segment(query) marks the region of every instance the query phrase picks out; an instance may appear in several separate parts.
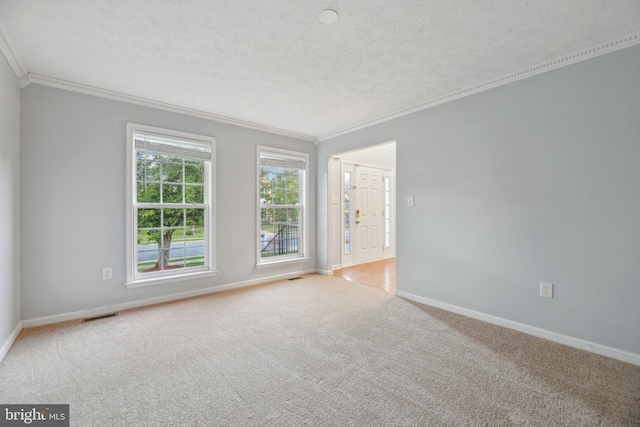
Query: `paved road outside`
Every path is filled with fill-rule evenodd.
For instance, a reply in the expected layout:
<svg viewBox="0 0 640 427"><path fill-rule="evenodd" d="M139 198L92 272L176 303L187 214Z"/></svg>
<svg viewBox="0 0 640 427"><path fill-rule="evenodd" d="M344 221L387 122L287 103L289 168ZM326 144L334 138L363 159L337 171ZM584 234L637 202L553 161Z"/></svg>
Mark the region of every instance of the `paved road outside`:
<svg viewBox="0 0 640 427"><path fill-rule="evenodd" d="M138 246L138 262L153 261L157 261L158 257L158 244L153 244L151 245L144 245ZM204 241L190 241L186 243L186 257L199 256L203 256L205 252ZM172 242L170 252L170 258L180 258L184 256L185 244L184 240L179 242Z"/></svg>
<svg viewBox="0 0 640 427"><path fill-rule="evenodd" d="M157 244L152 244L148 245L142 245L138 246L138 262L157 261L158 257L158 248ZM204 256L205 250L204 241L188 241L186 244L186 257L200 256ZM180 258L184 256L185 242L183 241L176 242L172 242L170 252L170 258ZM262 231L261 238L261 250L265 247L273 237L273 233L264 231ZM298 238L292 238L289 243L289 248L292 250L297 249L298 243Z"/></svg>

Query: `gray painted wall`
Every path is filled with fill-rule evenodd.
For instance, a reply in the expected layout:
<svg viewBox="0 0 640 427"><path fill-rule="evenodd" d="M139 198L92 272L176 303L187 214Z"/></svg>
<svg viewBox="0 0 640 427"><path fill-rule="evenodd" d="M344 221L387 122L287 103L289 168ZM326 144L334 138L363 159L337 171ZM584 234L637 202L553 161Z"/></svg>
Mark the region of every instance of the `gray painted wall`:
<svg viewBox="0 0 640 427"><path fill-rule="evenodd" d="M397 287L401 291L537 327L576 338L640 354L640 166L640 46L635 46L470 96L320 143L318 150L318 246L327 245L326 199L326 172L328 155L396 139L397 143ZM555 298L551 300L538 297L540 281L554 283ZM319 254L318 268L327 267L327 255ZM406 207L406 197L415 195L415 208Z"/></svg>
<svg viewBox="0 0 640 427"><path fill-rule="evenodd" d="M0 349L6 344L11 334L20 323L20 171L20 90L18 84L18 80L2 54L0 54L0 228L2 235L0 239Z"/></svg>
<svg viewBox="0 0 640 427"><path fill-rule="evenodd" d="M22 319L30 319L157 297L187 291L315 268L315 186L312 179L310 191L310 230L311 262L255 270L256 223L256 144L310 152L310 175L315 177L315 147L313 143L192 117L32 84L22 90L22 166L21 170L22 226ZM125 127L127 121L217 137L217 224L218 274L214 278L186 281L134 289L125 289ZM103 267L113 267L114 280L103 281L100 274Z"/></svg>

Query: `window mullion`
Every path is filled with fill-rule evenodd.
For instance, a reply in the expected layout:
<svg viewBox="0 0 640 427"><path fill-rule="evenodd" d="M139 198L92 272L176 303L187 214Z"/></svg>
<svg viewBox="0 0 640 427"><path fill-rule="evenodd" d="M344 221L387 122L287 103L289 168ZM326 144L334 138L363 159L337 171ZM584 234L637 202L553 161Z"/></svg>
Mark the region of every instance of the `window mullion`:
<svg viewBox="0 0 640 427"><path fill-rule="evenodd" d="M182 203L185 204L186 202L186 198L185 200L186 194L186 184L185 165L185 160L183 157L182 162L182 166L181 170L182 176L182 184L181 188L182 192Z"/></svg>
<svg viewBox="0 0 640 427"><path fill-rule="evenodd" d="M163 164L162 160L158 163L160 163L159 170L159 175L158 179L159 183L159 191L160 203L163 203Z"/></svg>
<svg viewBox="0 0 640 427"><path fill-rule="evenodd" d="M154 208L158 209L165 208L177 208L177 209L181 208L192 209L205 208L209 205L205 204L175 204L153 203L138 203L134 205L138 208Z"/></svg>
<svg viewBox="0 0 640 427"><path fill-rule="evenodd" d="M260 204L260 207L263 208L281 208L298 209L302 207L301 205L293 205L275 204Z"/></svg>

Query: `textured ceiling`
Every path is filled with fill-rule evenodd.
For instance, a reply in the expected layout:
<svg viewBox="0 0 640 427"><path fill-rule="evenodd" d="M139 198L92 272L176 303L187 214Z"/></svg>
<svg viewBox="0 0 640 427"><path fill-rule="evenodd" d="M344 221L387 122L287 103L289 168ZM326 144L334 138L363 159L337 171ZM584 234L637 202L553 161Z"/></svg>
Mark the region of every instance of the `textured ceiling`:
<svg viewBox="0 0 640 427"><path fill-rule="evenodd" d="M280 1L246 0L0 0L0 19L28 72L88 85L313 136L320 136L413 106L460 89L570 53L640 31L640 0L428 0L424 1L394 0L284 0ZM338 22L329 26L318 22L319 11L331 6L340 13Z"/></svg>

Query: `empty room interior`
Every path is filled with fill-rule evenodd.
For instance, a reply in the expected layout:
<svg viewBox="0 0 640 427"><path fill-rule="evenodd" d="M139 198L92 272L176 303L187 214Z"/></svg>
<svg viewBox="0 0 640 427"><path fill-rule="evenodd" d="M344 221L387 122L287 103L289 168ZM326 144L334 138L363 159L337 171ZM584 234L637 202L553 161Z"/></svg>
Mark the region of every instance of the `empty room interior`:
<svg viewBox="0 0 640 427"><path fill-rule="evenodd" d="M639 1L362 1L91 1L0 0L0 422L38 422L49 416L77 426L164 425L639 425L640 419L640 5Z"/></svg>

